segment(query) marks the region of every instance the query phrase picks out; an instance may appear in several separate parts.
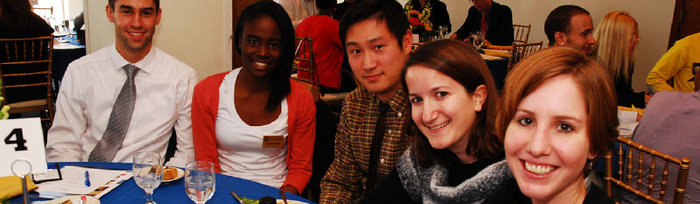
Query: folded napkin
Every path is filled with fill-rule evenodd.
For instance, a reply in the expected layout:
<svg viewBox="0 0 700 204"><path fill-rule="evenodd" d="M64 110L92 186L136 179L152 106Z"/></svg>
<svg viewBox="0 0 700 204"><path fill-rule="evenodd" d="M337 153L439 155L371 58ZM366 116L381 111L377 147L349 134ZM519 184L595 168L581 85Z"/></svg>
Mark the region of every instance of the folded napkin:
<svg viewBox="0 0 700 204"><path fill-rule="evenodd" d="M510 58L511 56L511 54L506 50L500 50L484 49L484 51L486 55L497 56L506 58Z"/></svg>
<svg viewBox="0 0 700 204"><path fill-rule="evenodd" d="M21 178L16 176L8 176L4 177L0 177L0 199L9 198L22 194L22 189ZM28 192L37 188L37 185L31 180L29 176L26 177L27 182L27 186Z"/></svg>

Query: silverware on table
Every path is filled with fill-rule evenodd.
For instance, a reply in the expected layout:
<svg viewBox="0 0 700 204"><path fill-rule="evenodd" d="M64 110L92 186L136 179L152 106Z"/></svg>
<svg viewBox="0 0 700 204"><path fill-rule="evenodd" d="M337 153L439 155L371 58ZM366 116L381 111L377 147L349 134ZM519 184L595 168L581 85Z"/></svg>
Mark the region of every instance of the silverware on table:
<svg viewBox="0 0 700 204"><path fill-rule="evenodd" d="M230 192L234 198L235 199L241 204L244 204L243 200L241 198L238 194L233 191Z"/></svg>

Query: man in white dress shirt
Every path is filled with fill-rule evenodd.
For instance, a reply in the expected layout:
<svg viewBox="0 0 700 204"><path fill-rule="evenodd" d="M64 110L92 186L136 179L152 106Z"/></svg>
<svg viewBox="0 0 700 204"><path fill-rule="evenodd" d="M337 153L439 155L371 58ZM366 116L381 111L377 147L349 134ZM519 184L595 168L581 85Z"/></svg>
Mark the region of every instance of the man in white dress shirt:
<svg viewBox="0 0 700 204"><path fill-rule="evenodd" d="M177 150L168 165L181 166L194 159L190 114L190 108L193 89L196 83L196 74L192 68L152 45L155 28L159 23L161 15L159 0L109 0L106 10L107 17L115 26L115 43L71 63L66 71L56 104L56 112L53 125L48 132L47 156L48 161L88 161L93 151L105 134L113 107L123 86L126 87L127 75L124 70L125 65L132 65L138 68L133 80L136 96L133 103L133 113L120 146L111 157L111 162L132 162L132 154L141 151L154 151L164 156L173 128L177 136Z"/></svg>

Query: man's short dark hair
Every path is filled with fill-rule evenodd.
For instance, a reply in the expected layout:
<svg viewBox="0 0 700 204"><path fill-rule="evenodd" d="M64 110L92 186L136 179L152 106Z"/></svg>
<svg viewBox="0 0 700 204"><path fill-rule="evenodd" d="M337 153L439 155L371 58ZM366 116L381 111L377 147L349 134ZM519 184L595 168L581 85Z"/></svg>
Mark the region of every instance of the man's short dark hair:
<svg viewBox="0 0 700 204"><path fill-rule="evenodd" d="M348 9L340 20L339 29L339 33L342 44L345 45L346 41L346 35L349 27L359 22L370 19L375 19L378 21L383 21L392 35L397 39L399 46L402 46L402 38L406 33L409 28L409 23L401 5L396 0L362 0L355 3Z"/></svg>
<svg viewBox="0 0 700 204"><path fill-rule="evenodd" d="M331 9L336 5L336 1L334 0L316 0L315 3L317 9L322 10L326 10Z"/></svg>
<svg viewBox="0 0 700 204"><path fill-rule="evenodd" d="M555 41L554 34L557 32L569 33L571 26L571 18L576 15L583 14L590 15L590 13L586 10L581 7L574 5L563 5L556 8L550 12L545 22L545 27L544 25L546 35L549 41L550 46L554 44L556 40Z"/></svg>
<svg viewBox="0 0 700 204"><path fill-rule="evenodd" d="M110 7L113 11L115 9L114 7L116 0L108 0L108 3ZM159 10L159 2L161 1L157 0L153 0L154 3L156 7L155 9L157 10L155 11Z"/></svg>

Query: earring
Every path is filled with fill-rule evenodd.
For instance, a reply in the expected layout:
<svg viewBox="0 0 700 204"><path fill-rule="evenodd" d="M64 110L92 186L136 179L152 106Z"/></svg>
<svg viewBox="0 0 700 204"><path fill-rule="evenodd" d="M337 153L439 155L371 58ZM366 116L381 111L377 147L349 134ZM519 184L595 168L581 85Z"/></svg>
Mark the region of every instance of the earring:
<svg viewBox="0 0 700 204"><path fill-rule="evenodd" d="M559 45L562 46L565 44L562 42L560 42Z"/></svg>

